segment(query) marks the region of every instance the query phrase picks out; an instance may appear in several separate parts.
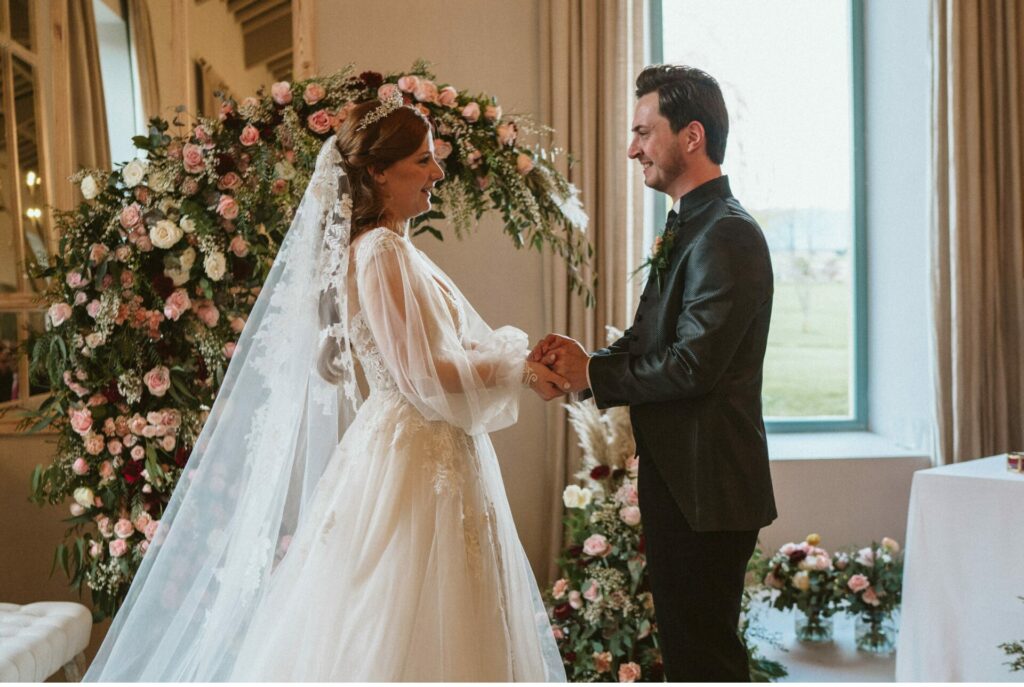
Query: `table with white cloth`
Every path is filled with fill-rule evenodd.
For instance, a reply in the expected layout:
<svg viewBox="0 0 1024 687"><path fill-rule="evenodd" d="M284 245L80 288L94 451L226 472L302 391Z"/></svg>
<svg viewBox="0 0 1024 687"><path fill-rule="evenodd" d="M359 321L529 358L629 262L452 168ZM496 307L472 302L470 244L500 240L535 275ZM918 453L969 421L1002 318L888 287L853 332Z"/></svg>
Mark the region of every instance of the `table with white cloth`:
<svg viewBox="0 0 1024 687"><path fill-rule="evenodd" d="M914 474L908 517L901 620L896 665L897 681L1024 681L1024 671L1010 672L1009 657L998 645L1024 639L1024 569L1024 474L1007 471L1005 454L921 471Z"/></svg>

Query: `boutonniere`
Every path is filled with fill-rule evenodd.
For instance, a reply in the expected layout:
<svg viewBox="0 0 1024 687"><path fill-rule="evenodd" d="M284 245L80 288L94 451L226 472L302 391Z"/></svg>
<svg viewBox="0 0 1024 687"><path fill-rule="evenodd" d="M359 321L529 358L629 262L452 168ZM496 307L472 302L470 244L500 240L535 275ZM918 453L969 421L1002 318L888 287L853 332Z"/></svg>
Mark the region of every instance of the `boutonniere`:
<svg viewBox="0 0 1024 687"><path fill-rule="evenodd" d="M649 257L635 270L633 274L649 269L651 274L657 281L659 293L662 288L662 280L669 267L669 260L675 240L674 226L665 230L655 238Z"/></svg>

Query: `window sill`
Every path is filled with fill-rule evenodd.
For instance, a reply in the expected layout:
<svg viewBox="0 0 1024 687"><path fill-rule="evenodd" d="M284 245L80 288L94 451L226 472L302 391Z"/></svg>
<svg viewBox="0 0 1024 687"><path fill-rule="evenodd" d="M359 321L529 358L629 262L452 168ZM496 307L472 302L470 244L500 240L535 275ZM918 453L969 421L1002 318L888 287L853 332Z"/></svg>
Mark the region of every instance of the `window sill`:
<svg viewBox="0 0 1024 687"><path fill-rule="evenodd" d="M818 433L768 433L769 460L776 461L815 460L820 459L874 459L883 458L924 459L931 461L928 453L920 450L909 450L880 435L869 432L822 432Z"/></svg>

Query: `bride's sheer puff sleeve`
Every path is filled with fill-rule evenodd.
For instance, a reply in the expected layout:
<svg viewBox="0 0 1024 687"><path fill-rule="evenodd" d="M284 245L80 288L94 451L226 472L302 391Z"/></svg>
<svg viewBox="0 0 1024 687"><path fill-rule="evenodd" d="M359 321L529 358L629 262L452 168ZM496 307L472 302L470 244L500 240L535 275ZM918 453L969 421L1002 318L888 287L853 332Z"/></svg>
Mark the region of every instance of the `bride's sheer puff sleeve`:
<svg viewBox="0 0 1024 687"><path fill-rule="evenodd" d="M507 326L492 331L450 282L440 283L441 273L407 240L387 229L376 229L360 239L356 251L356 276L360 307L384 361L402 394L429 420L444 420L471 434L494 431L513 424L517 418L523 368L528 350L528 337L523 331Z"/></svg>

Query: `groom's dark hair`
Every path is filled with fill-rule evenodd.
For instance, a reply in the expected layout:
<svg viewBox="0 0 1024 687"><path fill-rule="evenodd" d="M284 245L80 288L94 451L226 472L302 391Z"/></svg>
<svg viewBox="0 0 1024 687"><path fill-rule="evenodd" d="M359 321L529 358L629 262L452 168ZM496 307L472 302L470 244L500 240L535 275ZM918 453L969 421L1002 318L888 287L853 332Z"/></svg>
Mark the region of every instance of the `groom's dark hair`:
<svg viewBox="0 0 1024 687"><path fill-rule="evenodd" d="M697 68L678 65L653 65L645 68L638 76L636 82L636 98L658 91L659 113L668 119L673 132L677 132L694 120L700 122L705 130L707 156L716 164L723 164L728 132L728 116L722 93L718 83L712 76Z"/></svg>

